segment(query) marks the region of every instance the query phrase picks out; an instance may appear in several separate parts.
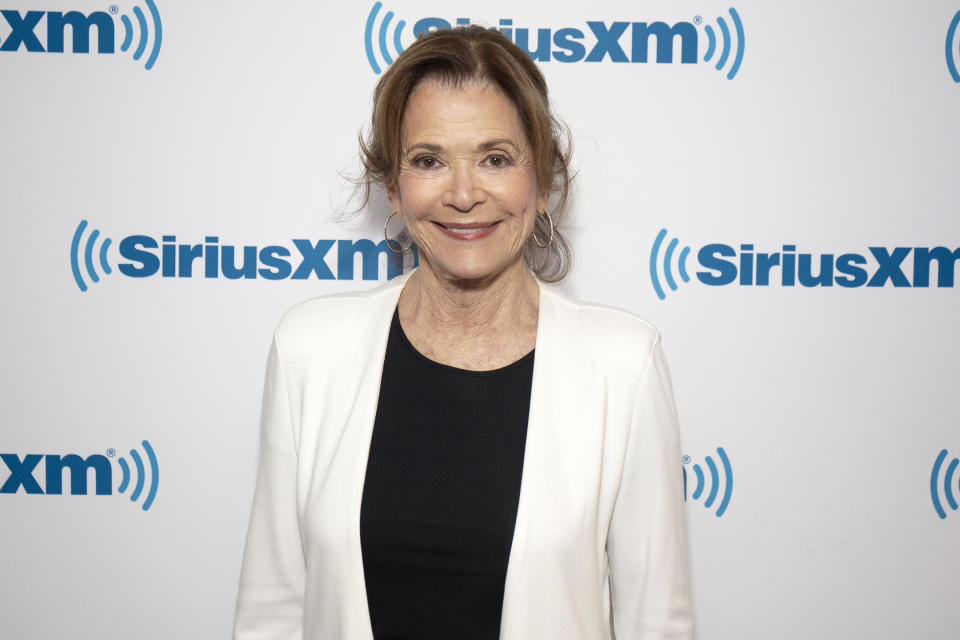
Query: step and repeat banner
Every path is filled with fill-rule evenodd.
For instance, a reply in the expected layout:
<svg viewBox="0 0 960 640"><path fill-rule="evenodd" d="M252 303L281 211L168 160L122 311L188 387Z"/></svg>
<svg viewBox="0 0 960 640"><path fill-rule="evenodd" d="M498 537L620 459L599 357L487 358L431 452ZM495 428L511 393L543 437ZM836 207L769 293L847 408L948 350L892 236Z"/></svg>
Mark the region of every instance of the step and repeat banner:
<svg viewBox="0 0 960 640"><path fill-rule="evenodd" d="M681 421L698 637L704 640L957 638L960 632L956 595L960 577L960 295L960 1L742 1L451 2L438 0L231 2L8 0L0 13L0 183L2 190L3 401L0 405L0 635L12 638L228 638L256 466L262 374L273 327L287 306L309 297L372 287L398 274L382 241L387 204L381 193L365 210L350 216L358 135L367 123L376 80L418 32L474 22L501 30L541 64L558 114L571 128L578 178L568 229L575 253L574 270L562 286L575 296L629 309L659 326L671 365Z"/></svg>

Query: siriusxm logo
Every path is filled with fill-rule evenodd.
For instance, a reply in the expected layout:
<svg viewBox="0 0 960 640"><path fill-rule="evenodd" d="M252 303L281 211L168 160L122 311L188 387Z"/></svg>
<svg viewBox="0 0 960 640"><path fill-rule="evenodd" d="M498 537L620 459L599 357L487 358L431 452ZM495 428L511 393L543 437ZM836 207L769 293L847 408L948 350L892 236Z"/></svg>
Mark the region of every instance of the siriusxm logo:
<svg viewBox="0 0 960 640"><path fill-rule="evenodd" d="M708 509L713 508L716 502L716 517L722 517L729 505L733 489L733 473L730 461L723 447L717 447L717 455L723 470L722 477L719 471L717 464L711 456L706 456L704 461L709 472L709 478L706 477L703 468L697 462L692 465L696 483L690 498L695 501L703 500L703 506ZM684 501L688 500L688 476L686 466L692 461L689 455L683 455L683 463Z"/></svg>
<svg viewBox="0 0 960 640"><path fill-rule="evenodd" d="M96 51L100 54L115 54L117 31L114 15L120 14L120 8L115 4L109 6L108 12L96 11L88 14L78 11L54 11L28 10L24 12L16 10L0 10L10 32L4 35L2 31L3 21L0 21L0 52L17 52L22 49L32 53L65 53L66 26L70 27L72 53L90 53L92 33L96 34ZM147 54L144 66L148 71L153 67L159 54L162 42L162 24L158 10L153 0L143 0L150 15L150 23L144 10L137 6L133 7L132 12L135 22L126 14L119 15L124 37L119 47L122 53L133 49L132 56L135 61L139 61ZM152 44L147 53L152 30ZM41 41L41 35L45 35L45 43Z"/></svg>
<svg viewBox="0 0 960 640"><path fill-rule="evenodd" d="M950 23L947 31L945 47L945 53L948 70L954 82L960 83L960 70L958 70L958 64L960 64L960 36L958 36L958 27L960 27L960 11L957 11Z"/></svg>
<svg viewBox="0 0 960 640"><path fill-rule="evenodd" d="M402 273L402 264L383 239L377 244L370 240L291 239L292 247L281 245L251 245L237 246L220 243L219 236L205 236L203 243L178 243L175 235L162 235L160 240L148 235L129 235L119 242L118 249L122 261L116 265L120 273L130 278L145 278L159 274L166 278L190 278L194 277L235 279L304 280L314 277L321 280L355 280L355 258L360 255L362 280L380 280L380 255L386 255L386 276L388 280ZM84 238L89 223L83 219L75 231L70 248L70 262L74 279L81 292L89 289L83 274L93 283L99 282L102 276L113 273L109 257L111 238L101 238L99 230L94 230ZM328 263L327 256L336 247L336 273Z"/></svg>
<svg viewBox="0 0 960 640"><path fill-rule="evenodd" d="M129 451L133 467L113 449L107 450L106 455L93 454L85 457L75 454L62 455L52 454L29 454L21 456L11 453L0 453L0 458L5 464L10 474L0 488L0 494L16 494L22 489L25 494L48 495L64 495L64 474L69 470L69 495L89 495L90 472L93 471L93 487L95 495L110 495L114 493L113 468L111 459L115 460L121 472L120 482L116 489L116 494L125 494L129 489L129 500L135 503L143 497L141 510L148 511L156 498L159 481L159 466L155 453L148 440L143 440L142 444L146 460L135 448ZM43 473L38 475L45 481L42 488L38 479L37 468L42 461L44 468Z"/></svg>
<svg viewBox="0 0 960 640"><path fill-rule="evenodd" d="M847 288L884 286L926 288L931 286L931 279L935 279L937 287L955 287L955 264L960 258L960 248L932 247L868 247L868 253L818 254L799 251L795 244L783 244L779 249L768 252L756 250L753 244L741 244L736 247L721 242L704 245L697 253L696 261L703 270L695 272L696 279L707 286L768 286L775 283L781 286L826 287L836 286ZM655 293L662 301L666 296L664 285L673 292L679 289L675 271L683 284L691 281L687 263L691 253L690 247L684 247L677 253L680 240L673 238L663 248L668 232L662 228L652 245L649 261L649 273ZM909 257L913 267L905 265Z"/></svg>
<svg viewBox="0 0 960 640"><path fill-rule="evenodd" d="M935 511L940 519L946 519L947 515L943 505L944 500L953 512L958 509L958 503L955 491L960 495L960 473L956 473L960 465L960 459L954 457L946 467L941 481L940 473L948 456L948 450L942 449L935 460L930 477L930 494Z"/></svg>
<svg viewBox="0 0 960 640"><path fill-rule="evenodd" d="M737 75L743 59L745 42L743 25L737 10L729 8L730 22L722 16L716 18L716 27L704 23L699 15L690 22L677 22L671 25L661 21L648 22L626 21L587 21L582 26L555 28L532 28L515 26L512 19L502 18L496 28L538 62L558 62L673 63L679 45L679 62L685 64L710 63L730 80ZM368 15L364 30L364 42L367 59L372 70L379 75L403 49L405 20L399 20L391 27L395 14L388 10L381 19L382 2L376 2ZM470 18L456 18L453 23L441 17L423 17L413 24L411 41L421 34L431 30L471 24ZM706 46L701 58L700 42L705 35Z"/></svg>

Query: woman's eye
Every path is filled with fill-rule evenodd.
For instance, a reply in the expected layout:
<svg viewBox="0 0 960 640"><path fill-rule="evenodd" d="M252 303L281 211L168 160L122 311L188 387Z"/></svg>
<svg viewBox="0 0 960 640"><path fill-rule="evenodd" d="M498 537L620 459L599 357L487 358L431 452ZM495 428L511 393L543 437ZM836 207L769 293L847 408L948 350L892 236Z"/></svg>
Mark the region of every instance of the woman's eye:
<svg viewBox="0 0 960 640"><path fill-rule="evenodd" d="M497 168L501 168L505 167L509 165L509 160L506 156L500 155L492 155L487 158L487 163L492 167Z"/></svg>
<svg viewBox="0 0 960 640"><path fill-rule="evenodd" d="M429 156L419 156L413 160L413 164L415 167L427 169L433 168L436 166L437 162L436 158Z"/></svg>

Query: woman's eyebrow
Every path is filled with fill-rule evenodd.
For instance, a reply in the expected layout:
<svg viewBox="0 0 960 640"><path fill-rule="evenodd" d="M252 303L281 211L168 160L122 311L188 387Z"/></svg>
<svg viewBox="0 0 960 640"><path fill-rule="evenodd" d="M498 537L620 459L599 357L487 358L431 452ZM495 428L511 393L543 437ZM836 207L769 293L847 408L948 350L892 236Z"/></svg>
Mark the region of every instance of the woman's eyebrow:
<svg viewBox="0 0 960 640"><path fill-rule="evenodd" d="M477 145L477 151L484 151L503 146L510 146L517 150L517 146L510 138L500 138L482 142ZM410 153L419 150L423 150L432 153L441 153L444 149L441 145L425 142L418 142L405 149L405 153Z"/></svg>
<svg viewBox="0 0 960 640"><path fill-rule="evenodd" d="M517 145L509 138L501 138L483 142L478 145L477 149L483 151L491 149L500 146L508 145L516 149Z"/></svg>
<svg viewBox="0 0 960 640"><path fill-rule="evenodd" d="M439 153L443 150L442 146L436 144L421 142L422 143L417 143L409 147L405 150L405 153L409 153L416 150L425 150L432 153Z"/></svg>

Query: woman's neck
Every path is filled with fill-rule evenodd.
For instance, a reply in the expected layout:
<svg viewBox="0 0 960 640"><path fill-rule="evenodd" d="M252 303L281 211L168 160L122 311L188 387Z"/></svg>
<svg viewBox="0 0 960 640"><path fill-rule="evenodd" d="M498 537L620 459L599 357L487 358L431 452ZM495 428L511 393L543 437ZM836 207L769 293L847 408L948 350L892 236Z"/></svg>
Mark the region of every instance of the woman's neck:
<svg viewBox="0 0 960 640"><path fill-rule="evenodd" d="M539 304L539 286L523 262L519 262L503 272L483 281L455 281L442 278L427 263L423 263L411 276L401 293L398 305L401 324L411 343L426 356L445 364L473 370L493 369L511 363L529 352L535 344Z"/></svg>

